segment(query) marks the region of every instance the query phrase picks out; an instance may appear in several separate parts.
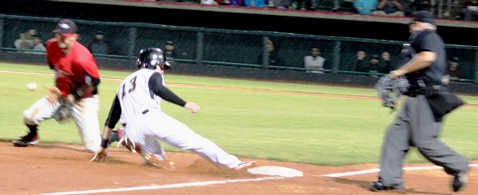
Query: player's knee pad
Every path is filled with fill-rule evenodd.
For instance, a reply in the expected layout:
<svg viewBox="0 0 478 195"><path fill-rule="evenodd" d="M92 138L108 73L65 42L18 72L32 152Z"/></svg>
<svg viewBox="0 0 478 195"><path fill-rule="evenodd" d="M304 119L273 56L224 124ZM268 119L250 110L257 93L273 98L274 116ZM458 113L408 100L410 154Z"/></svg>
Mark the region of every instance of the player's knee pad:
<svg viewBox="0 0 478 195"><path fill-rule="evenodd" d="M30 125L36 125L37 123L36 124L34 117L35 119L35 114L31 111L29 110L25 110L23 113L23 119L25 124Z"/></svg>

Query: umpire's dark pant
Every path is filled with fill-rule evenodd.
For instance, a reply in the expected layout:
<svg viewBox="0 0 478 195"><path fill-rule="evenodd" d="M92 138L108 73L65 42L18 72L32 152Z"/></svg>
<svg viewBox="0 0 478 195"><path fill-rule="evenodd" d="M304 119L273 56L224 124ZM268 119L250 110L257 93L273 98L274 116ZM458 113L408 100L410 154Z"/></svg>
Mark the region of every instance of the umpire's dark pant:
<svg viewBox="0 0 478 195"><path fill-rule="evenodd" d="M441 130L442 122L436 122L430 107L424 95L419 95L416 97L408 97L401 110L398 114L393 124L388 128L382 148L380 167L380 173L379 178L385 186L395 187L400 189L404 189L404 184L402 176L402 170L404 158L410 146L415 146L423 156L433 163L444 168L445 172L452 175L468 171L469 161L463 156L459 154L438 139Z"/></svg>

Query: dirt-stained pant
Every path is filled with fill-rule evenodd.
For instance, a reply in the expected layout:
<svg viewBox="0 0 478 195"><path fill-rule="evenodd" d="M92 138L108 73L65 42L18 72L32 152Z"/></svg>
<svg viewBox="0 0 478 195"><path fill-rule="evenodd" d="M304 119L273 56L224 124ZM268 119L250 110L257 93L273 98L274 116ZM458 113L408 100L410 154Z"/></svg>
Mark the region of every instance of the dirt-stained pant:
<svg viewBox="0 0 478 195"><path fill-rule="evenodd" d="M101 142L101 138L99 122L98 116L99 106L99 99L96 95L91 97L82 99L74 103L73 112L72 110L73 119L77 126L79 134L86 149L90 152L96 152L100 148ZM29 125L36 125L40 124L43 120L51 119L55 110L61 105L58 101L52 104L47 100L47 97L43 97L33 104L31 107L24 111L24 122Z"/></svg>
<svg viewBox="0 0 478 195"><path fill-rule="evenodd" d="M385 136L381 154L379 180L386 186L395 187L401 189L405 189L402 175L402 171L404 158L410 146L415 146L420 153L431 162L439 166L443 167L446 173L452 175L468 171L469 160L456 152L438 139L442 126L442 122L436 122L430 107L424 95L419 95L416 97L408 97L401 110L398 114L393 124L389 127Z"/></svg>
<svg viewBox="0 0 478 195"><path fill-rule="evenodd" d="M167 160L166 153L158 141L166 143L169 145L180 149L192 151L207 160L221 167L230 168L235 168L242 162L237 157L226 152L217 145L208 139L196 133L183 123L158 110L152 109L148 109L148 112L139 116L134 120L126 122L124 129L125 136L132 140L135 144L141 148L143 160L146 153L152 153L160 160Z"/></svg>

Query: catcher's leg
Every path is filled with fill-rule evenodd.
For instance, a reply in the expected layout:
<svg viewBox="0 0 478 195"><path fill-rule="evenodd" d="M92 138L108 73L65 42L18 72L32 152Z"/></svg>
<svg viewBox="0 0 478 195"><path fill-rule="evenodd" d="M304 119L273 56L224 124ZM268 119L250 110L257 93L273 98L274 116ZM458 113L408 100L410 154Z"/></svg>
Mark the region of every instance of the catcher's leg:
<svg viewBox="0 0 478 195"><path fill-rule="evenodd" d="M99 100L98 96L92 96L94 97L84 98L77 102L76 101L72 110L73 112L72 114L79 131L80 136L85 147L89 152L96 152L100 148L101 142L101 138L99 126L98 116L99 104Z"/></svg>
<svg viewBox="0 0 478 195"><path fill-rule="evenodd" d="M51 104L47 99L47 97L43 97L36 102L29 108L23 112L23 117L24 121L30 132L26 135L22 136L17 139L11 141L16 146L23 146L34 145L39 143L39 139L37 131L39 123L45 120L52 118L54 111L61 105L57 102Z"/></svg>

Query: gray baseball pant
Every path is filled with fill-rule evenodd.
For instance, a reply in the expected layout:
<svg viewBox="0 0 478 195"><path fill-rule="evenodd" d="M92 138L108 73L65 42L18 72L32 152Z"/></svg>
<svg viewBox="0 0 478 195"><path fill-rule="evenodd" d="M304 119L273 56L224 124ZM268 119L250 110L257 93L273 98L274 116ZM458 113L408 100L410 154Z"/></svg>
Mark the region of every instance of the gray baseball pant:
<svg viewBox="0 0 478 195"><path fill-rule="evenodd" d="M403 163L405 156L408 151L410 146L415 146L420 153L431 162L439 166L443 167L446 173L452 175L468 171L469 160L456 152L438 139L442 126L442 122L436 122L430 107L424 94L416 97L408 97L397 116L393 124L389 126L383 144L381 154L379 180L386 186L394 187L398 189L405 189L402 174Z"/></svg>

